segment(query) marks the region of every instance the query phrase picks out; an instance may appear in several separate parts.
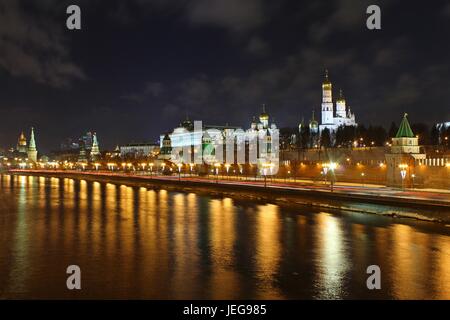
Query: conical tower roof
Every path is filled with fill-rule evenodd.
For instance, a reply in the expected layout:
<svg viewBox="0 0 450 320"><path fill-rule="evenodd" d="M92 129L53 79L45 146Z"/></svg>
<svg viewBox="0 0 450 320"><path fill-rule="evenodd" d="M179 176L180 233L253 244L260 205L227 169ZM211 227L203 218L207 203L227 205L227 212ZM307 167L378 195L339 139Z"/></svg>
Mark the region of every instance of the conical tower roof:
<svg viewBox="0 0 450 320"><path fill-rule="evenodd" d="M31 128L31 132L29 145L28 150L31 151L36 151L36 146L34 132L34 128Z"/></svg>
<svg viewBox="0 0 450 320"><path fill-rule="evenodd" d="M413 132L411 128L407 118L408 114L406 113L405 113L403 118L396 135L396 138L413 138L415 137Z"/></svg>

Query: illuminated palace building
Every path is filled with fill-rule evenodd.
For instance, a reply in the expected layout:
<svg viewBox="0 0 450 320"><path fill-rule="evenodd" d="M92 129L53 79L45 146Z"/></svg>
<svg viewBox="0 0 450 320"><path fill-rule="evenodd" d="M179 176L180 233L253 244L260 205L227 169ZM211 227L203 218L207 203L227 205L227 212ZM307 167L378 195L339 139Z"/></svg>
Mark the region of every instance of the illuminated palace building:
<svg viewBox="0 0 450 320"><path fill-rule="evenodd" d="M326 128L330 129L330 133L336 132L339 126L357 126L355 119L355 114L351 112L350 107L346 105L346 101L343 94L342 90L340 90L339 96L336 101L336 111L334 108L332 93L332 84L329 78L328 73L328 69L325 72L325 78L322 85L322 98L321 113L322 117L321 125L319 126L320 134Z"/></svg>
<svg viewBox="0 0 450 320"><path fill-rule="evenodd" d="M175 128L172 132L160 136L160 151L159 160L170 160L173 155L175 147L179 150L186 148L192 152L191 162L194 162L194 153L199 153L198 148L202 148L201 153L205 161L205 155L214 158L214 152L207 152L214 148L214 141L217 141L217 134L224 145L224 157L226 153L225 141L228 135L238 132L242 133L245 140L245 161L248 162L249 154L257 154L258 159L263 158L267 159L271 154L275 154L278 143L272 143L272 137L278 138L278 129L275 123L270 123L270 116L266 112L264 104L263 109L258 122L255 116L250 126L246 131L239 127L226 125L222 126L204 125L200 128L194 128L194 124L191 120L187 119L180 123L179 127ZM250 137L258 137L255 144L249 143ZM238 139L236 134L234 142L236 146L235 150L237 150ZM219 162L224 162L220 159L215 159ZM216 133L215 137L212 132Z"/></svg>

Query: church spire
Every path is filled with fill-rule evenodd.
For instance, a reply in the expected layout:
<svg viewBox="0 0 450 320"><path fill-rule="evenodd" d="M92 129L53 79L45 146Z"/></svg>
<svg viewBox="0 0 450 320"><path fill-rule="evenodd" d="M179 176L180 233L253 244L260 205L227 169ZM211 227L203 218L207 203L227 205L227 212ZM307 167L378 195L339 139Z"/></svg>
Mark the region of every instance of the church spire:
<svg viewBox="0 0 450 320"><path fill-rule="evenodd" d="M36 146L34 133L34 129L32 126L31 131L29 146L29 151L36 151Z"/></svg>
<svg viewBox="0 0 450 320"><path fill-rule="evenodd" d="M32 126L31 131L30 140L27 153L29 160L34 161L32 162L37 162L37 151L35 139L34 133L34 129Z"/></svg>

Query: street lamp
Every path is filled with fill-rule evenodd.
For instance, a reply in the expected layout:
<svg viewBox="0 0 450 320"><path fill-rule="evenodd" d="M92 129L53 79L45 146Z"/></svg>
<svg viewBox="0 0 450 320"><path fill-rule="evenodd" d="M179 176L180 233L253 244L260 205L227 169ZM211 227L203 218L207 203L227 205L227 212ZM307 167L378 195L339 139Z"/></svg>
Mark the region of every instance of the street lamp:
<svg viewBox="0 0 450 320"><path fill-rule="evenodd" d="M415 176L416 178L415 174L411 174L412 182L412 189L414 189L414 186Z"/></svg>
<svg viewBox="0 0 450 320"><path fill-rule="evenodd" d="M154 163L149 163L150 171L152 177L153 171L153 169Z"/></svg>
<svg viewBox="0 0 450 320"><path fill-rule="evenodd" d="M226 163L228 164L225 164L225 166L227 174L227 180L229 178L229 174L230 164Z"/></svg>
<svg viewBox="0 0 450 320"><path fill-rule="evenodd" d="M328 167L330 170L331 175L330 180L331 192L335 191L334 190L334 186L335 170L338 166L338 164L334 162L330 162L328 165Z"/></svg>
<svg viewBox="0 0 450 320"><path fill-rule="evenodd" d="M218 179L219 169L221 166L221 164L220 163L216 163L214 164L215 168L216 178L216 183L218 183Z"/></svg>
<svg viewBox="0 0 450 320"><path fill-rule="evenodd" d="M264 182L264 186L267 187L267 170L270 170L270 174L272 174L272 170L274 166L274 164L269 162L265 162L264 164L263 162L263 168Z"/></svg>
<svg viewBox="0 0 450 320"><path fill-rule="evenodd" d="M327 182L327 175L328 171L329 167L328 169L328 164L326 163L324 164L322 164L323 170L324 180L325 186Z"/></svg>
<svg viewBox="0 0 450 320"><path fill-rule="evenodd" d="M181 180L181 174L182 164L180 163L177 164L179 176L179 180Z"/></svg>
<svg viewBox="0 0 450 320"><path fill-rule="evenodd" d="M109 170L114 171L115 164L113 163L108 163L107 165Z"/></svg>
<svg viewBox="0 0 450 320"><path fill-rule="evenodd" d="M405 180L408 166L407 164L400 164L399 167L401 169L400 172L402 180L402 190L404 187L404 180Z"/></svg>

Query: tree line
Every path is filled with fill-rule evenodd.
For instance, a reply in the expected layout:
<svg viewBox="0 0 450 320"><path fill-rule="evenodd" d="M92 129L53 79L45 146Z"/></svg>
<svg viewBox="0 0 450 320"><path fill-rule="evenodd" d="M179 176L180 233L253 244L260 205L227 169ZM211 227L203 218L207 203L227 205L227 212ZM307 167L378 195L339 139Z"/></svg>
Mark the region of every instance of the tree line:
<svg viewBox="0 0 450 320"><path fill-rule="evenodd" d="M376 126L370 125L367 127L363 125L356 126L341 126L333 133L326 129L323 130L321 135L317 134L310 130L309 125L302 126L300 131L296 128L280 128L280 144L283 149L294 148L300 148L305 149L317 147L375 147L384 146L396 135L398 128L396 123L392 122L388 130L381 126ZM410 128L419 139L419 145L431 145L450 146L450 127L443 127L439 128L435 124L431 128L423 123L413 123Z"/></svg>

